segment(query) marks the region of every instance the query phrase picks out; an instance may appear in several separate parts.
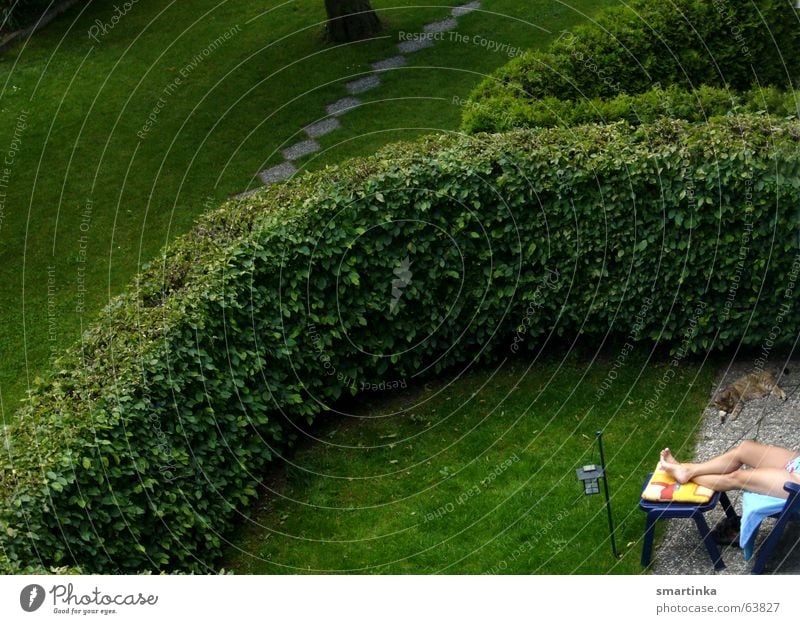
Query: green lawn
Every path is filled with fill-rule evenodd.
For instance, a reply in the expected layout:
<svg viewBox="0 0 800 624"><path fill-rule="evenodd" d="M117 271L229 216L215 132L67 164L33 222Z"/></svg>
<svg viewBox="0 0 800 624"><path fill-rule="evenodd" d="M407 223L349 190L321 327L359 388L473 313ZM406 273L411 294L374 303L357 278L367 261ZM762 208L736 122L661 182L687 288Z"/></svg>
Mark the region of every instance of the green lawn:
<svg viewBox="0 0 800 624"><path fill-rule="evenodd" d="M411 0L374 0L387 31L375 40L344 46L327 45L322 38L323 0L302 2L193 0L190 12L184 3L142 0L95 42L87 36L96 19L109 24L114 11L111 5L93 1L86 10L74 9L35 36L30 42L0 56L0 154L15 151L0 187L7 194L0 217L0 411L7 422L34 377L45 373L59 353L75 340L109 298L123 289L142 263L154 257L163 244L188 229L199 214L234 193L258 185L253 176L265 166L280 161L279 150L297 141L300 128L324 116L324 106L346 94L344 83L369 70L369 62L394 55L399 31L418 31L422 24L445 17L459 0L448 0L437 7L416 8ZM410 66L383 77L386 84L363 99L376 102L344 117L345 128L321 140L326 150L300 164L310 169L369 152L390 141L458 127L460 108L452 98L466 96L481 76L505 62L509 56L475 45L446 41L415 55ZM459 34L476 35L511 46L537 47L609 0L579 0L570 7L539 1L486 0L483 7L492 13L475 13L461 18ZM211 43L228 33L220 45Z"/></svg>
<svg viewBox="0 0 800 624"><path fill-rule="evenodd" d="M307 433L306 441L265 483L262 505L248 516L222 564L238 573L350 572L385 573L526 573L561 574L638 573L644 517L636 506L643 479L656 463L659 449L667 445L684 456L692 448L697 425L713 381L713 367L686 362L658 397L653 392L671 365L646 361L640 354L629 357L608 391L598 401L596 392L612 369L615 355L598 360L573 354L560 358L550 356L531 365L516 360L495 370L474 371L459 379L370 396L368 391L325 425ZM583 496L574 469L598 461L594 433L602 428L621 560L612 558L603 498Z"/></svg>

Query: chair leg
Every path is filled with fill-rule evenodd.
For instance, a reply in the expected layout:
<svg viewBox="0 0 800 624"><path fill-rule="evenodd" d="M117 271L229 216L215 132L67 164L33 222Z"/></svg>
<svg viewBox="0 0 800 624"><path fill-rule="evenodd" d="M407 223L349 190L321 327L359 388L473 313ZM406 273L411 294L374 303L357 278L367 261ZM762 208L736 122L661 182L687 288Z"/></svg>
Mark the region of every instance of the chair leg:
<svg viewBox="0 0 800 624"><path fill-rule="evenodd" d="M713 539L711 532L704 518L703 514L698 513L694 518L701 536L711 558L715 569L720 570L726 567L716 544Z"/></svg>
<svg viewBox="0 0 800 624"><path fill-rule="evenodd" d="M720 496L719 501L727 517L732 518L738 517L729 499L726 492L721 492Z"/></svg>
<svg viewBox="0 0 800 624"><path fill-rule="evenodd" d="M751 574L762 574L766 566L768 560L781 538L784 528L788 521L788 517L784 514L779 518L766 539L759 548L758 556L752 570Z"/></svg>
<svg viewBox="0 0 800 624"><path fill-rule="evenodd" d="M646 518L646 528L643 543L641 562L642 567L647 567L650 562L655 531L655 526L659 516L656 512L648 512Z"/></svg>

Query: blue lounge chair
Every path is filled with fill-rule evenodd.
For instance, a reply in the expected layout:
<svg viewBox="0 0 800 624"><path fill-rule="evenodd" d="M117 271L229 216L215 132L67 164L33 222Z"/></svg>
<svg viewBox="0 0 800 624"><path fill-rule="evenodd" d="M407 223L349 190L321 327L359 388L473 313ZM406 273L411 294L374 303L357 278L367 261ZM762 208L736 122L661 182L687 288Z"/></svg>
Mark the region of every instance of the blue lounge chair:
<svg viewBox="0 0 800 624"><path fill-rule="evenodd" d="M685 518L694 520L701 538L707 550L715 569L720 570L726 567L704 517L705 513L713 509L720 504L728 517L735 517L735 513L726 492L715 492L708 503L690 503L652 502L639 498L639 508L646 513L645 530L642 550L641 565L646 567L650 564L656 524L661 519ZM644 481L642 492L646 488L652 473Z"/></svg>
<svg viewBox="0 0 800 624"><path fill-rule="evenodd" d="M791 520L800 519L800 484L788 480L784 485L784 489L788 494L788 498L784 499L748 492L744 493L742 499L743 509L740 542L745 560L749 560L753 554L756 538L761 522L768 517L777 519L777 521L766 539L760 547L757 558L752 570L752 574L761 574L764 570L767 562L779 541L787 524Z"/></svg>

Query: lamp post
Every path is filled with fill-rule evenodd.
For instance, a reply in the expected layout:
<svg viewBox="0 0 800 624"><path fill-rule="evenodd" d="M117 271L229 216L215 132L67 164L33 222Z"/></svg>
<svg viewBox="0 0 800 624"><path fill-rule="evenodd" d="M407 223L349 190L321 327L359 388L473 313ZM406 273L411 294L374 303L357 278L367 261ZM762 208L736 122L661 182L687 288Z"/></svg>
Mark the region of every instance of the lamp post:
<svg viewBox="0 0 800 624"><path fill-rule="evenodd" d="M577 477L582 482L584 489L584 495L590 495L599 494L600 490L599 485L599 479L603 481L612 550L615 558L619 558L615 540L612 512L611 507L602 442L602 431L597 431L596 434L599 448L600 460L600 466L593 464L586 465L576 470Z"/></svg>

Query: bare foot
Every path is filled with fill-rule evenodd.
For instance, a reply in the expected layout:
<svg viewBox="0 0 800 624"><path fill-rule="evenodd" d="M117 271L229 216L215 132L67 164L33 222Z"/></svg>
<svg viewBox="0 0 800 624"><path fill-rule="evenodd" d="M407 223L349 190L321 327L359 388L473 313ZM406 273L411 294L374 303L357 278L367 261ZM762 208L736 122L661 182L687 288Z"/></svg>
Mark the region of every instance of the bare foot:
<svg viewBox="0 0 800 624"><path fill-rule="evenodd" d="M671 452L670 448L665 448L660 452L660 457L661 461L671 464L680 464L674 457Z"/></svg>
<svg viewBox="0 0 800 624"><path fill-rule="evenodd" d="M683 484L689 481L690 477L688 469L675 460L668 448L665 448L660 455L661 459L659 463L659 467L674 478L678 483Z"/></svg>
<svg viewBox="0 0 800 624"><path fill-rule="evenodd" d="M679 463L674 457L671 453L670 448L665 448L660 452L659 459L657 469L664 469L664 464L673 465L678 465Z"/></svg>

